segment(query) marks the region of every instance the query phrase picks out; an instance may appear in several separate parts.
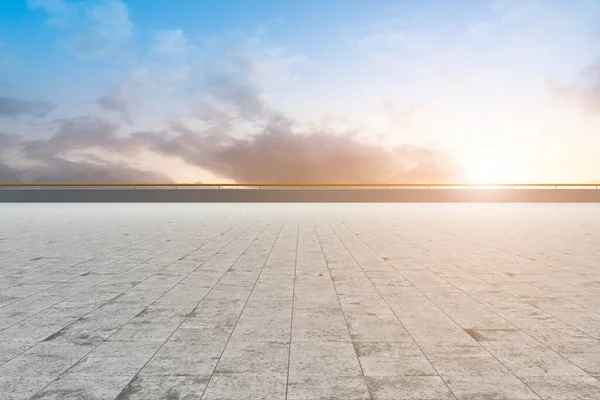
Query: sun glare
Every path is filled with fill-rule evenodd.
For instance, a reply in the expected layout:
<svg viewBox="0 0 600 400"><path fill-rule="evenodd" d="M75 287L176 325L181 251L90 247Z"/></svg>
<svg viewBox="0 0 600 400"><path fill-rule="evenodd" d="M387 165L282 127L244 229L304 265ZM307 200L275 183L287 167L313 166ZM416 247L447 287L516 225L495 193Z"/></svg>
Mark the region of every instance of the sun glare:
<svg viewBox="0 0 600 400"><path fill-rule="evenodd" d="M516 183L522 180L519 167L512 162L501 160L478 160L478 161L469 166L467 170L469 177L469 182L475 184L488 184L511 183Z"/></svg>

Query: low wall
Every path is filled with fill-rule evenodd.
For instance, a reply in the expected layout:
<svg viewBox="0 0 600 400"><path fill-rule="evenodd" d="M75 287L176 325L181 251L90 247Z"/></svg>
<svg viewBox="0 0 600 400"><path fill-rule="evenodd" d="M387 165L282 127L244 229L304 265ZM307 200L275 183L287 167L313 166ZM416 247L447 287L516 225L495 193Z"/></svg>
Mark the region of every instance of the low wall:
<svg viewBox="0 0 600 400"><path fill-rule="evenodd" d="M596 189L478 189L461 188L457 189L305 189L152 189L107 189L103 188L89 189L82 188L74 189L22 189L0 189L0 202L600 202L600 190Z"/></svg>

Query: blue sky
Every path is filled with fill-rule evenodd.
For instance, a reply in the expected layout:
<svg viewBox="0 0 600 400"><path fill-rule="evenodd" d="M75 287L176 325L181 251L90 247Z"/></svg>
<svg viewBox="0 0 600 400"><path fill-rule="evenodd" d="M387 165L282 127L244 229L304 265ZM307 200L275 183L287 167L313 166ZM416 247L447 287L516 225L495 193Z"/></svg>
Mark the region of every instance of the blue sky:
<svg viewBox="0 0 600 400"><path fill-rule="evenodd" d="M600 45L600 2L593 0L403 0L308 0L270 1L214 0L6 0L0 3L0 181L7 181L221 181L271 181L378 182L445 181L586 182L600 180L600 161L594 150L600 145Z"/></svg>

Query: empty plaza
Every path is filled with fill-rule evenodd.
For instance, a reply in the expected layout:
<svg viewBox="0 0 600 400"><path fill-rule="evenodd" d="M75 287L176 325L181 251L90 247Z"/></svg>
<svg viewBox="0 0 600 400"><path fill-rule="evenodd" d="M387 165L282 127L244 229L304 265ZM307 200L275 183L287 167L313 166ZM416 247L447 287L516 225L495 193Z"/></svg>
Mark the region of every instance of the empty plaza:
<svg viewBox="0 0 600 400"><path fill-rule="evenodd" d="M377 203L101 204L0 204L0 399L205 399L419 399L600 399L600 204L436 203Z"/></svg>

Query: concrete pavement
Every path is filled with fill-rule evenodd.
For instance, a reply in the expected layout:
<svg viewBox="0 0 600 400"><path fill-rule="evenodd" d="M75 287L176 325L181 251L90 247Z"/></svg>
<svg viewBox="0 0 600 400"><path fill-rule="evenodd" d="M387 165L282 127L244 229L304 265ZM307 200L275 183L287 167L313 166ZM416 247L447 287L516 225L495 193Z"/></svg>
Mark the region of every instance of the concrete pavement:
<svg viewBox="0 0 600 400"><path fill-rule="evenodd" d="M600 204L71 204L14 204L0 205L0 398L5 399L560 399L600 399Z"/></svg>

